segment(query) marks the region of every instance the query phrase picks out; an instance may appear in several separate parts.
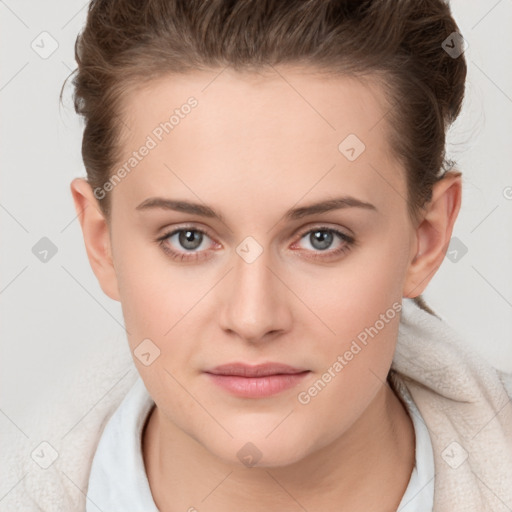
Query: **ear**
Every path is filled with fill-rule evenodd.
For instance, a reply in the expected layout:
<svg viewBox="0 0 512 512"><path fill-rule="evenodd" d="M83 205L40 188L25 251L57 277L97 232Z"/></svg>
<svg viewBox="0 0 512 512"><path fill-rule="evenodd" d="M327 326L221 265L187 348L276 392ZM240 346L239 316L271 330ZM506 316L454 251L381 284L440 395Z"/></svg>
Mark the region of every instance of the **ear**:
<svg viewBox="0 0 512 512"><path fill-rule="evenodd" d="M76 178L71 183L70 187L75 207L81 227L89 261L93 271L102 289L106 295L115 300L120 301L118 285L112 255L109 226L89 183L84 178Z"/></svg>
<svg viewBox="0 0 512 512"><path fill-rule="evenodd" d="M415 230L416 250L409 265L403 292L404 297L415 298L423 292L443 261L451 239L454 224L461 206L461 172L449 171L444 177L433 186L431 201L424 207L420 222Z"/></svg>

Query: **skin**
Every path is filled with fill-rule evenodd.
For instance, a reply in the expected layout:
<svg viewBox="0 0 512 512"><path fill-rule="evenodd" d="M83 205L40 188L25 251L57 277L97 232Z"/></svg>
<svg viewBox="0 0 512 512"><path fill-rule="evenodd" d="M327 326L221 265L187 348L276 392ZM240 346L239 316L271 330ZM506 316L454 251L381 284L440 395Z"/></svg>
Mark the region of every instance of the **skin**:
<svg viewBox="0 0 512 512"><path fill-rule="evenodd" d="M160 356L147 367L134 355L134 362L155 404L143 434L144 461L155 503L161 511L202 510L320 510L396 510L408 483L414 463L414 430L407 411L386 381L396 343L399 324L398 313L308 404L301 404L296 396L317 381L359 334L404 297L415 297L422 293L444 259L461 202L461 173L452 172L434 186L433 197L416 222L407 215L405 171L394 158L388 144L389 127L384 117L389 108L380 85L340 76L327 78L302 69L281 66L278 74L205 71L155 80L126 96L123 114L125 157L141 146L154 128L193 95L199 103L111 192L112 218L105 219L88 183L80 177L72 181L71 189L91 266L105 294L121 302L131 353L147 337L160 349ZM282 362L311 372L299 386L267 398L238 398L211 383L203 371L235 360L249 363ZM205 257L194 261L172 260L155 239L182 226L208 231L196 252ZM288 221L283 214L289 209L344 195L373 204L377 210L347 207ZM204 203L222 215L223 220L164 209L136 210L138 204L154 196ZM334 228L355 238L352 247L336 235L324 251L307 230ZM349 133L357 134L367 148L351 163L337 148ZM264 251L248 264L235 250L250 235ZM247 442L255 444L262 456L254 467L245 467L236 454ZM163 242L180 254L188 253L175 235ZM325 256L343 245L347 250L337 256Z"/></svg>

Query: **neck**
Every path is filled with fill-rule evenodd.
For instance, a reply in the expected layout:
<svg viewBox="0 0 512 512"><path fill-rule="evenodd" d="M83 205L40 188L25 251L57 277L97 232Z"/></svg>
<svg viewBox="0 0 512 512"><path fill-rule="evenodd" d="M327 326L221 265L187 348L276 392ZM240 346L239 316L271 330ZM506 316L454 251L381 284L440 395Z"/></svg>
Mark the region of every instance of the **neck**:
<svg viewBox="0 0 512 512"><path fill-rule="evenodd" d="M143 432L143 455L149 482L155 503L161 512L198 509L207 502L209 512L240 510L250 512L265 509L298 510L297 505L307 510L332 509L334 502L339 512L358 509L385 510L396 510L406 489L415 461L415 440L412 422L404 406L388 384L384 384L364 413L341 437L305 458L289 466L266 468L244 468L226 463L214 457L200 445L175 426L171 433L166 431L168 426L156 407L152 411ZM257 496L257 500L247 500L253 496Z"/></svg>

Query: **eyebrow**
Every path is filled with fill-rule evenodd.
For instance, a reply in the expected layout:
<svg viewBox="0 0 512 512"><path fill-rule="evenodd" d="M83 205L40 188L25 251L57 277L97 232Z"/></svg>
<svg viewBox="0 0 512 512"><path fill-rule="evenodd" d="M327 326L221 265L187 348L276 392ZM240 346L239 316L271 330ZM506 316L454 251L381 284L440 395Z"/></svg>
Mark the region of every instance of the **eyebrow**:
<svg viewBox="0 0 512 512"><path fill-rule="evenodd" d="M377 208L373 204L363 201L351 196L344 196L311 204L306 206L290 209L284 214L284 218L288 220L297 220L312 215L340 209L354 207L377 212ZM193 214L210 218L214 218L224 222L223 216L209 206L182 200L175 200L158 197L152 197L145 200L136 207L136 210L164 209Z"/></svg>

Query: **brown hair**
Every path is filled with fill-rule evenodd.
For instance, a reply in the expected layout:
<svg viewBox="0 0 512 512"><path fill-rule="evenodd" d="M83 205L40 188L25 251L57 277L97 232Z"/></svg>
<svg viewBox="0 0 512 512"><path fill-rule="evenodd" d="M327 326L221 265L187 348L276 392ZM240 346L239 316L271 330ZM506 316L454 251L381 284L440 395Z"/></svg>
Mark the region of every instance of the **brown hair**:
<svg viewBox="0 0 512 512"><path fill-rule="evenodd" d="M443 42L459 30L445 0L148 0L91 0L86 23L75 44L75 57L78 64L73 81L75 111L86 120L82 144L82 154L88 181L93 189L100 187L109 179L122 157L122 126L123 98L131 91L150 80L174 73L228 67L238 70L259 70L278 64L297 64L328 73L375 77L384 85L390 106L386 116L390 129L390 146L406 172L408 209L411 219L417 219L420 211L431 199L432 187L453 164L445 159L445 131L459 114L464 94L466 67L464 55L451 54L443 48ZM109 194L98 202L107 219L110 213ZM419 306L432 313L420 296L415 299Z"/></svg>

